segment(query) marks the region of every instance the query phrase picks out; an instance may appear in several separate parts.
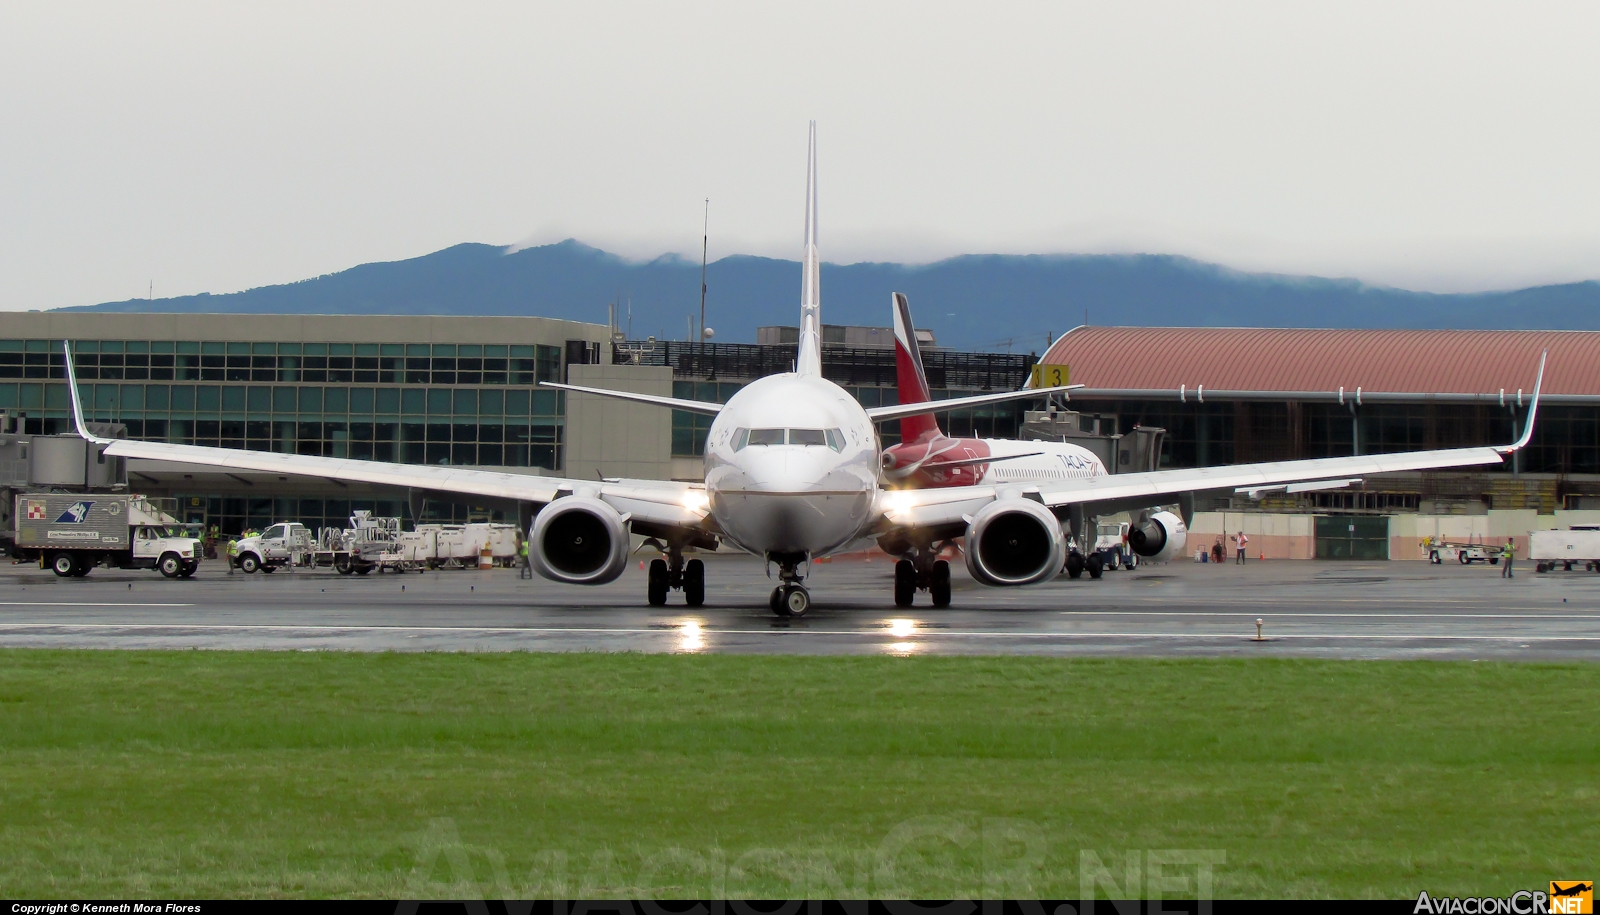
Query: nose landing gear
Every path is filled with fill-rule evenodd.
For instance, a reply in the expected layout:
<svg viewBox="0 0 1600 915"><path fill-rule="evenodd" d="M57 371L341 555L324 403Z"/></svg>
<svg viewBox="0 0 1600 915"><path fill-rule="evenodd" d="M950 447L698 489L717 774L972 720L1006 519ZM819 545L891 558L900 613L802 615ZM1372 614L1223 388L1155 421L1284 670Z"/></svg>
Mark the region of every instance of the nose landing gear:
<svg viewBox="0 0 1600 915"><path fill-rule="evenodd" d="M769 554L768 560L779 562L779 577L783 584L773 590L769 598L769 606L778 616L789 618L802 616L808 611L811 602L809 592L801 583L801 577L798 571L799 564L807 559L804 554Z"/></svg>

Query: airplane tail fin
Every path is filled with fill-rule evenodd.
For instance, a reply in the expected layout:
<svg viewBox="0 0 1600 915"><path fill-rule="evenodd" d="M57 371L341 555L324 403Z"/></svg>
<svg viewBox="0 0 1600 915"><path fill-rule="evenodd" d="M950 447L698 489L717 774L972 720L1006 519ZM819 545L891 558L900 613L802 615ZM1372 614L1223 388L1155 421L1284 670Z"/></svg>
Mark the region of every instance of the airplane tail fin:
<svg viewBox="0 0 1600 915"><path fill-rule="evenodd" d="M821 376L820 263L817 242L817 194L816 121L811 121L809 133L804 256L803 260L802 305L796 370L799 374Z"/></svg>
<svg viewBox="0 0 1600 915"><path fill-rule="evenodd" d="M892 294L896 360L896 376L900 404L912 404L928 402L932 399L915 334L907 297L897 292ZM923 414L900 419L902 441L915 441L927 435L941 433L933 414Z"/></svg>

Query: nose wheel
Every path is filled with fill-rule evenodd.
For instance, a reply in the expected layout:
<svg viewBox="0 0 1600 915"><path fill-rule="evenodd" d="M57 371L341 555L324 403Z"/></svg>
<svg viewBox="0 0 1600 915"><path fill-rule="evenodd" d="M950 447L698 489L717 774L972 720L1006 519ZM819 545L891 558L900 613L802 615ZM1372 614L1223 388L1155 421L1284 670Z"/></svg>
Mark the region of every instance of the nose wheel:
<svg viewBox="0 0 1600 915"><path fill-rule="evenodd" d="M803 616L809 609L811 602L809 592L800 582L799 564L807 560L807 555L800 553L787 553L783 554L769 553L767 557L769 562L777 562L779 566L779 578L782 584L773 590L769 598L769 606L779 617L790 618Z"/></svg>
<svg viewBox="0 0 1600 915"><path fill-rule="evenodd" d="M790 618L803 616L809 608L810 604L809 592L801 585L775 587L769 599L769 604L772 610L781 617Z"/></svg>

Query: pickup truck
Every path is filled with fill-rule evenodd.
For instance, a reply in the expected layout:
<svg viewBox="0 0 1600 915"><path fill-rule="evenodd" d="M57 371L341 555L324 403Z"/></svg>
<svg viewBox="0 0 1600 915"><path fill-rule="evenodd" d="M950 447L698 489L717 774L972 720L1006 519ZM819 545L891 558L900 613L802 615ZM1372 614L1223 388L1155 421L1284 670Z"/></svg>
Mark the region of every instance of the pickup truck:
<svg viewBox="0 0 1600 915"><path fill-rule="evenodd" d="M268 573L295 561L296 556L308 556L312 548L311 532L303 525L295 522L280 522L272 525L260 533L237 541L237 564L242 571L252 574L258 570Z"/></svg>

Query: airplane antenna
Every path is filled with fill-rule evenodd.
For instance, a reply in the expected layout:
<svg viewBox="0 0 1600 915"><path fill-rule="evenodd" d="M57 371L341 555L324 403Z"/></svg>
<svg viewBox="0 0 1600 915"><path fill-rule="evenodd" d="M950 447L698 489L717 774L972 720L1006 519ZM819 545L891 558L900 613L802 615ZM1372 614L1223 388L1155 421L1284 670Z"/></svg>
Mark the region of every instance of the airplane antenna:
<svg viewBox="0 0 1600 915"><path fill-rule="evenodd" d="M709 198L706 198L703 226L702 271L702 278L700 294L700 342L704 343L705 315L706 293L707 293L706 272L708 241Z"/></svg>

